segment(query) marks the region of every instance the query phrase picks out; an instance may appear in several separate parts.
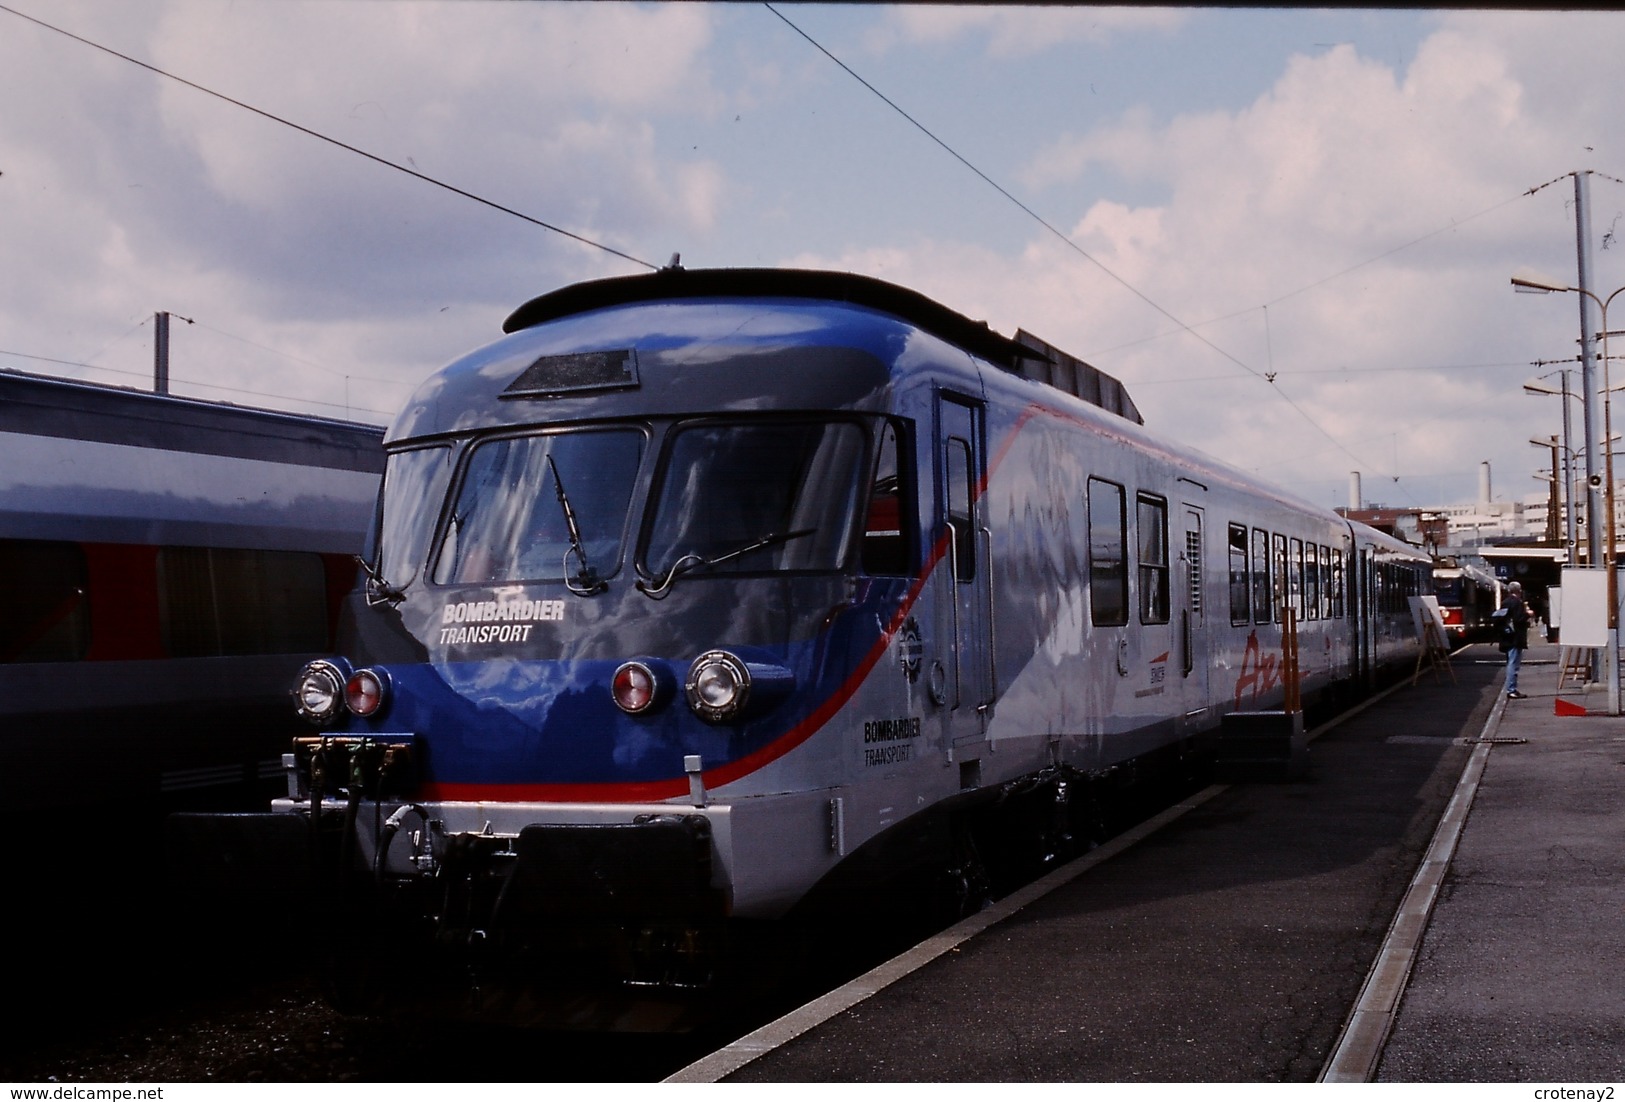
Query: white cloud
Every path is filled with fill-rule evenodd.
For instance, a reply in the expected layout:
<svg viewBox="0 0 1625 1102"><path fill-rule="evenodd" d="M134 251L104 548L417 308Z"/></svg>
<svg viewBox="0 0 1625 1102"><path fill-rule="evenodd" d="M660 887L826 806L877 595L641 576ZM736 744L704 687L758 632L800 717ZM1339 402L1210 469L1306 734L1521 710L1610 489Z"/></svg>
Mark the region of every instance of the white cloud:
<svg viewBox="0 0 1625 1102"><path fill-rule="evenodd" d="M1279 372L1275 387L1354 456L1333 445L1300 414L1230 362L1187 334L1107 352L1103 365L1127 378L1143 409L1211 451L1292 479L1309 456L1321 469L1363 463L1419 475L1471 470L1490 448L1503 466L1525 464L1522 423L1547 414L1456 365L1526 356L1513 334L1529 317L1506 291L1507 241L1556 240L1536 201L1513 202L1520 192L1571 166L1561 151L1575 130L1560 119L1565 102L1531 97L1525 79L1557 61L1497 19L1488 34L1466 16L1428 38L1404 75L1345 46L1291 59L1269 92L1241 111L1193 111L1162 121L1141 110L1038 152L1023 177L1031 188L1053 188L1099 167L1167 190L1168 201L1151 207L1100 198L1074 228L1072 239L1128 283L1187 322L1233 316L1202 333L1259 372ZM1172 333L1175 327L1082 265L1073 265L1101 304L1079 347L1111 350L1147 329ZM1602 79L1586 98L1593 103L1618 102L1604 90L1618 77ZM1230 374L1232 383L1161 383ZM1405 248L1459 220L1472 224ZM1337 366L1351 369L1345 378L1321 374Z"/></svg>
<svg viewBox="0 0 1625 1102"><path fill-rule="evenodd" d="M1118 276L1247 367L1210 348L1029 220L757 6L63 0L48 15L76 32L392 160L659 264L679 249L688 263L824 263L900 281L1007 332L1022 326L1122 377L1156 429L1303 487L1344 485L1350 465L1473 483L1481 450L1500 437L1497 468L1530 467L1525 437L1556 422L1555 406L1518 395L1527 360L1573 353L1574 302L1512 298L1505 277L1520 265L1572 274L1574 231L1568 180L1524 199L1523 190L1592 166L1597 236L1625 223L1625 152L1616 136L1625 19L1614 13L1453 12L1435 16L1432 33L1391 53L1297 40L1244 56L1217 53L1203 32L1226 14L1152 9L837 6L815 10L834 41L869 43L876 81L907 104L930 103L932 125ZM0 244L15 262L0 270L0 348L97 361L139 375L150 368L150 312L167 308L200 320L175 334L177 374L344 404L369 377L412 382L468 345L491 338L513 305L565 282L628 271L628 264L371 163L7 16L0 16ZM1085 57L1109 67L1109 97L1064 80ZM1162 92L1182 58L1203 69L1174 109ZM1598 285L1625 283L1625 248L1598 251ZM390 405L386 384L369 384L368 403Z"/></svg>
<svg viewBox="0 0 1625 1102"><path fill-rule="evenodd" d="M1183 24L1187 16L1176 9L1080 6L1040 6L1034 7L955 5L944 6L904 5L889 10L887 23L871 33L870 48L877 50L891 48L900 43L938 45L974 37L983 40L988 55L1002 60L1027 58L1071 45L1105 43L1122 34L1148 31L1169 32Z"/></svg>
<svg viewBox="0 0 1625 1102"><path fill-rule="evenodd" d="M9 254L42 258L0 273L0 323L12 336L1 348L60 359L95 358L106 381L138 382L150 369L150 313L165 308L206 320L236 341L193 328L175 333L176 349L224 357L192 377L216 381L235 371L258 377L254 389L342 401L344 375L419 374L496 330L496 324L517 301L574 278L628 270L625 263L30 24L1 15L0 60L8 106L0 123L5 208L0 225ZM242 3L153 0L142 3L68 3L44 14L63 28L303 126L548 222L628 251L712 230L729 184L713 162L661 146L661 128L674 119L704 119L721 109L707 69L716 11L703 5ZM447 318L484 319L447 340Z"/></svg>

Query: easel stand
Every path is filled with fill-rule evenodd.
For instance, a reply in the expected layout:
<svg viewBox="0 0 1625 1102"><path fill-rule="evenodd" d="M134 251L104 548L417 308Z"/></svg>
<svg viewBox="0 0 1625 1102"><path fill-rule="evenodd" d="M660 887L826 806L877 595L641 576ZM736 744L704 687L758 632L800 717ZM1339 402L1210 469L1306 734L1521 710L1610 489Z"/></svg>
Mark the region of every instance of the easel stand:
<svg viewBox="0 0 1625 1102"><path fill-rule="evenodd" d="M1594 648L1574 647L1564 647L1561 651L1561 670L1558 688L1560 692L1566 681L1572 676L1578 684L1583 685L1590 681L1591 665L1590 651Z"/></svg>
<svg viewBox="0 0 1625 1102"><path fill-rule="evenodd" d="M1448 672L1453 684L1456 680L1450 661L1448 647L1440 628L1432 619L1428 618L1423 621L1422 649L1418 657L1411 684L1414 688L1419 678L1425 662L1436 673L1441 668Z"/></svg>

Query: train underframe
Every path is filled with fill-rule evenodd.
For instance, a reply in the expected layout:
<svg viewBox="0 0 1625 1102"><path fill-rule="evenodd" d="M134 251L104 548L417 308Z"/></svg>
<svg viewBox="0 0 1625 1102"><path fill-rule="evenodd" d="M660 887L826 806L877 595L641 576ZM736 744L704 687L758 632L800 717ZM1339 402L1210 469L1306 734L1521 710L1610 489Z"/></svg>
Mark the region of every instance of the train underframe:
<svg viewBox="0 0 1625 1102"><path fill-rule="evenodd" d="M692 1029L854 962L876 962L1093 846L1131 821L1149 789L1196 784L1203 768L1195 746L1182 743L1092 774L1057 766L956 797L907 820L858 848L810 890L788 914L767 921L738 917L721 883L710 819L695 809L675 805L613 822L528 824L517 829L444 822L438 808L372 795L366 768L352 770L357 783L280 800L271 814L181 817L171 823L171 856L181 855L200 915L233 911L232 928L305 928L320 920L308 944L331 1002L348 1013L451 1018L549 1029L665 1033Z"/></svg>

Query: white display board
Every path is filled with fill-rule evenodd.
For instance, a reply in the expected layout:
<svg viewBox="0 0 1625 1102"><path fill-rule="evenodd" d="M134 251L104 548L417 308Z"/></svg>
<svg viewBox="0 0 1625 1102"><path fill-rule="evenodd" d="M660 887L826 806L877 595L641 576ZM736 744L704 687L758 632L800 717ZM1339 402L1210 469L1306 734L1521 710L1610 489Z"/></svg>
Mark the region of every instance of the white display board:
<svg viewBox="0 0 1625 1102"><path fill-rule="evenodd" d="M1607 571L1603 568L1564 566L1561 571L1562 607L1561 643L1567 647L1606 647L1608 641L1607 608Z"/></svg>
<svg viewBox="0 0 1625 1102"><path fill-rule="evenodd" d="M1419 639L1428 640L1429 636L1426 630L1428 624L1432 625L1436 633L1433 637L1441 646L1447 637L1442 611L1436 596L1430 595L1414 596L1408 598L1416 633Z"/></svg>

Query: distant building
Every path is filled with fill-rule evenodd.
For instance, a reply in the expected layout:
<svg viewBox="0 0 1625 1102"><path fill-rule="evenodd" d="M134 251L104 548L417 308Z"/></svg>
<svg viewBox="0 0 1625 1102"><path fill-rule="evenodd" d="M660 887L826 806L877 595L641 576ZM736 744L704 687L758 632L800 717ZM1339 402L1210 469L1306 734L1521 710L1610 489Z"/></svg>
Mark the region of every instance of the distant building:
<svg viewBox="0 0 1625 1102"><path fill-rule="evenodd" d="M1385 533L1436 553L1449 542L1449 527L1442 511L1429 509L1395 508L1380 505L1362 509L1340 508L1336 510L1340 515L1367 525Z"/></svg>
<svg viewBox="0 0 1625 1102"><path fill-rule="evenodd" d="M1340 514L1406 540L1437 555L1474 554L1479 548L1501 546L1541 547L1564 551L1566 522L1563 504L1554 501L1551 492L1529 494L1524 500L1492 500L1488 463L1481 465L1479 499L1473 503L1430 506L1397 507L1359 502L1359 474L1351 474L1349 507L1335 510ZM1616 538L1625 554L1625 481L1616 481L1614 521ZM1583 498L1577 524L1578 559L1583 560L1587 543Z"/></svg>

